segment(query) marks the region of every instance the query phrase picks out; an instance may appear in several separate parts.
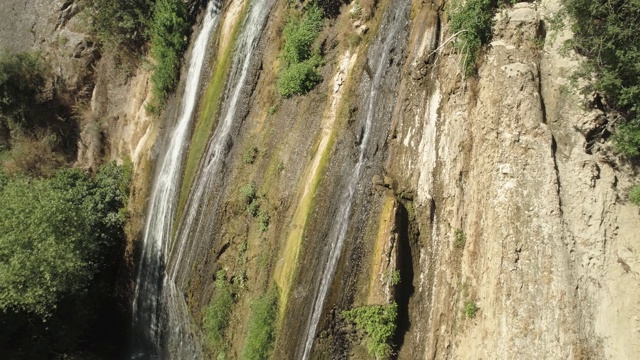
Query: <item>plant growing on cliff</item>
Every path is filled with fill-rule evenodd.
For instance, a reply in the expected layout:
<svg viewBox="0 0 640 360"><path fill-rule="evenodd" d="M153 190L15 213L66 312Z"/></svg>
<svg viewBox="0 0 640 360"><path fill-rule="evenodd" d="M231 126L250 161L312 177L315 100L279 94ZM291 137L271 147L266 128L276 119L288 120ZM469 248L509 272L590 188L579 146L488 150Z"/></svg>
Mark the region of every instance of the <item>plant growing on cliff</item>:
<svg viewBox="0 0 640 360"><path fill-rule="evenodd" d="M188 36L189 27L187 10L185 4L179 0L158 0L155 5L153 19L150 29L151 41L151 54L154 60L153 73L151 77L152 85L153 101L149 108L152 112L156 112L164 106L164 102L168 93L174 90L179 78L181 57L188 44Z"/></svg>
<svg viewBox="0 0 640 360"><path fill-rule="evenodd" d="M278 311L278 294L277 290L274 286L251 304L251 313L248 322L248 330L241 356L241 360L261 360L268 359L273 349L274 342L276 337L276 330Z"/></svg>
<svg viewBox="0 0 640 360"><path fill-rule="evenodd" d="M390 342L394 335L396 330L397 312L397 305L395 302L388 305L369 305L363 306L346 311L342 311L342 315L345 320L353 322L361 330L365 332L367 339L367 346L369 353L377 358L387 358L391 353L391 347Z"/></svg>
<svg viewBox="0 0 640 360"><path fill-rule="evenodd" d="M207 306L203 324L209 349L214 352L214 358L224 353L225 344L224 339L224 333L228 325L233 304L233 296L230 288L225 279L226 274L222 269L216 273L216 288L213 296L208 306Z"/></svg>
<svg viewBox="0 0 640 360"><path fill-rule="evenodd" d="M82 0L81 4L84 8L89 29L98 39L103 44L117 48L124 48L132 50L137 50L141 48L147 40L147 30L149 23L149 14L153 11L154 0Z"/></svg>
<svg viewBox="0 0 640 360"><path fill-rule="evenodd" d="M456 248L463 248L466 242L466 238L462 230L458 228L456 228L454 232L454 244Z"/></svg>
<svg viewBox="0 0 640 360"><path fill-rule="evenodd" d="M283 40L284 44L281 55L284 65L276 85L281 95L285 97L304 94L308 92L322 80L318 69L322 65L323 60L318 49L313 46L322 28L323 14L319 6L314 2L306 6L301 15L289 15L283 31Z"/></svg>
<svg viewBox="0 0 640 360"><path fill-rule="evenodd" d="M449 27L456 37L454 44L455 48L460 52L462 57L461 62L465 77L471 76L475 70L475 63L482 46L490 41L492 33L492 19L494 6L491 0L458 0L450 4L449 13Z"/></svg>
<svg viewBox="0 0 640 360"><path fill-rule="evenodd" d="M464 312L467 317L468 318L472 319L473 317L474 319L477 314L478 308L475 302L471 300L465 301Z"/></svg>
<svg viewBox="0 0 640 360"><path fill-rule="evenodd" d="M629 195L629 200L634 204L640 206L640 184L637 184L631 188Z"/></svg>
<svg viewBox="0 0 640 360"><path fill-rule="evenodd" d="M24 130L28 126L29 114L33 107L35 106L37 97L44 83L44 68L37 53L17 53L15 54L3 53L0 56L0 121L9 128L13 129Z"/></svg>
<svg viewBox="0 0 640 360"><path fill-rule="evenodd" d="M562 0L567 12L573 19L572 29L575 34L571 44L576 51L586 57L586 63L580 74L589 80L596 78L586 88L586 92L597 92L604 95L610 107L619 111L625 117L618 122L613 137L614 144L619 152L628 156L640 156L640 65L640 43L638 39L638 28L640 28L640 1L624 1L604 0L600 1L582 0Z"/></svg>

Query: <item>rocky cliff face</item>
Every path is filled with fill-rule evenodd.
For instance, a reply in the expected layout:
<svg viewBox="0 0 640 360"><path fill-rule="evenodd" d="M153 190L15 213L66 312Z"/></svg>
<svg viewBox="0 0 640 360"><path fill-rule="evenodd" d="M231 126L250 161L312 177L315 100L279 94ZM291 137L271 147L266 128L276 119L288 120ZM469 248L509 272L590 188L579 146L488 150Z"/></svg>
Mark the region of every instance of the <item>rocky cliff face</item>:
<svg viewBox="0 0 640 360"><path fill-rule="evenodd" d="M410 103L397 127L398 135L388 162L392 175L407 182L406 187L416 189L415 203L420 225L420 242L412 251L420 252L419 263L414 264L416 293L410 301L411 325L399 358L415 358L417 353L429 358L632 358L639 350L636 313L638 284L634 274L638 247L633 235L638 225L637 208L625 202L625 192L631 184L633 173L601 144L594 146L586 135L595 130L600 112L584 105L590 100L575 94L567 80L579 63L575 56L560 56L561 42L571 34L546 32L549 17L559 8L556 1L521 3L497 14L493 40L483 56L477 79L461 82L456 57L439 53L433 62L438 62L421 84L408 82L409 93L419 96ZM479 309L474 319L466 319L462 309L471 300ZM457 232L464 235L463 245L457 241Z"/></svg>
<svg viewBox="0 0 640 360"><path fill-rule="evenodd" d="M569 80L579 63L579 56L562 52L562 42L572 36L567 29L549 30L549 20L560 7L559 0L520 3L497 11L492 40L480 57L477 76L465 80L452 44L444 1L406 1L406 14L396 11L403 1L371 1L371 13L354 21L351 3L337 4L320 37L326 61L322 69L323 82L308 95L281 100L274 87L281 66L279 54L287 0L274 5L245 89L215 193L217 200L206 213L215 220L210 240L199 243L183 289L195 326L200 328L207 304L218 289L213 285L217 270L224 269L236 295L229 325L224 334L227 358L238 358L244 346L252 300L274 285L280 292L280 310L273 358L301 358L317 291L332 246L328 244L363 138L364 124L372 108L373 123L364 167L355 187L344 246L313 337L312 358L368 358L364 339L340 316L342 310L364 305L398 303L398 330L394 340L398 359L634 359L640 352L640 247L635 230L640 228L639 210L625 199L628 188L634 183L635 168L615 156L607 143L593 137L601 128L602 113ZM109 76L109 64L102 61L92 75L91 119L84 131L86 139L100 118L116 119L109 127L110 157L131 156L139 174L149 174L157 128L143 107L148 95L148 75L143 68L127 79ZM0 13L15 15L26 42L11 41L6 26L0 29L4 47L23 51L55 41L62 76L77 93L85 82L71 68L90 68L97 60L89 40L73 31L74 1L58 1L55 14L34 20L42 4L28 0L1 5ZM247 213L241 188L252 183L268 222L266 227ZM388 55L375 104L368 101L380 57ZM224 3L230 24L238 22L245 0ZM90 165L101 150L80 145L79 163ZM235 41L229 29L217 34L211 47ZM391 46L383 45L396 20L403 22ZM347 32L361 34L360 43L348 42ZM389 283L389 274L399 270L400 284ZM140 181L138 197L144 199L146 182ZM211 74L218 55L212 51ZM24 12L20 5L36 9Z"/></svg>

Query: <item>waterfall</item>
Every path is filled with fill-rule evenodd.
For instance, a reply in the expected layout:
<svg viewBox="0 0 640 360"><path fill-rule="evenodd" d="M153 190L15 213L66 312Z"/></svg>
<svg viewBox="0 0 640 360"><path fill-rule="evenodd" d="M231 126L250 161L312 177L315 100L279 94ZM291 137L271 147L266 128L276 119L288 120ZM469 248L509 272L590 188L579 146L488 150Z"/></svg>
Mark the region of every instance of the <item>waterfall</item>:
<svg viewBox="0 0 640 360"><path fill-rule="evenodd" d="M179 117L167 143L153 186L149 203L141 255L136 281L133 306L133 320L136 346L134 357L150 357L159 356L162 346L163 325L160 316L162 311L160 302L162 298L164 273L168 246L170 240L175 213L176 197L179 190L183 159L187 148L198 92L200 79L209 41L219 19L220 0L213 0L208 4L201 31L195 42L188 65L186 83L179 110Z"/></svg>
<svg viewBox="0 0 640 360"><path fill-rule="evenodd" d="M183 284L188 273L191 268L192 260L197 250L197 244L199 240L210 241L213 229L213 218L209 212L215 207L217 196L215 182L220 178L225 158L232 143L231 133L235 122L237 118L236 114L240 99L248 79L250 68L256 56L255 52L272 5L275 0L254 0L250 5L250 9L236 47L231 72L228 83L232 85L227 90L225 107L213 136L209 142L188 198L184 214L181 220L176 239L170 251L171 261L167 271L170 281L179 287Z"/></svg>
<svg viewBox="0 0 640 360"><path fill-rule="evenodd" d="M188 198L183 216L180 221L176 237L172 243L169 252L164 285L165 306L168 317L168 345L173 356L179 359L203 357L196 337L192 336L191 319L186 301L183 294L186 280L192 268L193 257L198 250L198 244L210 244L213 226L213 218L211 210L215 205L218 193L214 182L221 177L224 161L230 147L232 130L238 117L236 114L238 106L250 73L251 66L256 58L256 50L269 13L274 0L256 0L251 3L234 50L234 56L224 98L223 110L214 133L208 144L201 162Z"/></svg>
<svg viewBox="0 0 640 360"><path fill-rule="evenodd" d="M332 283L347 233L354 196L363 168L367 161L366 153L369 143L371 130L378 100L379 89L389 63L389 55L400 31L406 24L410 1L404 0L401 5L395 7L394 18L390 24L391 28L387 31L383 28L379 29L381 34L386 34L382 47L381 55L377 62L370 89L366 96L367 112L362 136L359 147L359 157L355 167L351 173L340 203L336 217L327 239L329 244L329 256L323 269L319 287L316 288L312 312L308 321L302 358L308 360L311 354L317 328L322 312L327 294Z"/></svg>

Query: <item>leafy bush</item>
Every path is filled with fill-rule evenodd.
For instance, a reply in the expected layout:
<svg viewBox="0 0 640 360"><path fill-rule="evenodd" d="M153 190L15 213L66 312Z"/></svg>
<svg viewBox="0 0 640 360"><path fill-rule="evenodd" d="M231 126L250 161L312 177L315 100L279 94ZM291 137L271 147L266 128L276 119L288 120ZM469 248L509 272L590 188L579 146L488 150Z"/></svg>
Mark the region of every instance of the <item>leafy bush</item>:
<svg viewBox="0 0 640 360"><path fill-rule="evenodd" d="M122 239L124 220L122 209L127 195L120 192L123 180L122 169L114 164L108 164L102 168L92 181L83 171L67 169L59 171L54 178L47 180L29 180L23 177L5 178L0 193L0 269L0 310L18 312L23 311L45 317L51 314L60 300L86 288L96 272L100 270L107 261L108 253L118 239Z"/></svg>
<svg viewBox="0 0 640 360"><path fill-rule="evenodd" d="M640 68L640 42L638 42L637 34L640 27L640 1L624 1L604 0L600 1L582 0L563 0L566 9L574 20L572 28L575 34L572 44L579 53L587 57L587 63L581 74L590 79L594 73L597 79L585 90L601 92L606 97L608 104L625 115L626 121L618 126L612 140L619 151L624 155L633 156L639 155L640 139Z"/></svg>
<svg viewBox="0 0 640 360"><path fill-rule="evenodd" d="M304 94L309 91L322 80L318 70L323 61L318 49L314 49L313 45L317 38L322 28L323 14L319 6L314 2L306 7L301 16L297 16L289 15L287 22L283 31L283 38L284 44L281 56L284 62L284 66L277 83L278 89L282 96L287 97Z"/></svg>
<svg viewBox="0 0 640 360"><path fill-rule="evenodd" d="M188 36L189 27L187 10L185 4L179 0L158 0L155 5L153 20L150 30L151 40L151 54L155 62L151 79L153 86L152 90L154 99L150 107L152 111L157 111L163 107L165 99L168 93L174 90L177 84L180 72L180 62L182 55L188 44Z"/></svg>
<svg viewBox="0 0 640 360"><path fill-rule="evenodd" d="M291 65L282 71L278 80L277 79L277 84L280 94L285 97L290 97L296 95L303 95L307 93L323 80L318 71L318 69L322 62L321 58L317 55L312 58L304 61L300 63L296 63Z"/></svg>
<svg viewBox="0 0 640 360"><path fill-rule="evenodd" d="M389 343L396 331L397 309L397 304L393 303L389 305L379 305L375 306L371 305L364 306L346 311L342 311L342 315L346 320L354 322L359 329L363 330L367 336L367 345L369 353L377 358L381 358L388 357L391 352L391 347Z"/></svg>
<svg viewBox="0 0 640 360"><path fill-rule="evenodd" d="M44 84L44 69L38 54L34 53L23 53L11 54L5 53L0 56L0 121L10 128L24 130L28 125L29 112L34 106L41 89Z"/></svg>
<svg viewBox="0 0 640 360"><path fill-rule="evenodd" d="M233 304L233 297L230 289L228 285L225 281L225 275L224 271L219 271L216 276L216 289L210 303L207 307L203 325L205 330L208 347L214 352L214 357L223 354L223 350L225 345L224 340L224 333L228 325L231 313L231 309Z"/></svg>
<svg viewBox="0 0 640 360"><path fill-rule="evenodd" d="M454 34L458 34L454 44L457 49L462 53L462 66L464 70L465 77L471 76L475 70L475 63L482 46L490 41L492 33L492 17L494 7L491 0L457 0L451 4L449 19L449 25L451 30Z"/></svg>
<svg viewBox="0 0 640 360"><path fill-rule="evenodd" d="M241 357L242 360L265 360L270 358L276 336L276 327L278 312L278 294L276 288L272 287L269 291L255 301L251 306L251 314L248 321L248 331Z"/></svg>
<svg viewBox="0 0 640 360"><path fill-rule="evenodd" d="M107 45L119 48L127 48L133 50L138 49L147 41L148 15L152 12L154 0L83 0L83 4L87 15L88 24L91 32L96 35L99 41Z"/></svg>
<svg viewBox="0 0 640 360"><path fill-rule="evenodd" d="M629 200L634 204L640 206L640 184L636 184L631 190L629 194Z"/></svg>

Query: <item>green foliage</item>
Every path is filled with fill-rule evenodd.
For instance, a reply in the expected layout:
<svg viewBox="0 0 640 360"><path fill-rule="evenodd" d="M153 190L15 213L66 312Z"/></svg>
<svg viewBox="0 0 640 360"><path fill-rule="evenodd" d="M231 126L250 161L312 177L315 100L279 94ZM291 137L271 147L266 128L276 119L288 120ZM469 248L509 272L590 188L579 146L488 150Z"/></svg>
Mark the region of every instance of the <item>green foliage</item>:
<svg viewBox="0 0 640 360"><path fill-rule="evenodd" d="M249 164L249 165L254 163L257 157L258 153L259 152L257 147L253 146L252 148L247 151L243 154L243 160L245 164Z"/></svg>
<svg viewBox="0 0 640 360"><path fill-rule="evenodd" d="M263 232L267 231L270 223L270 217L266 211L260 210L259 210L257 215L258 217L258 221L260 229Z"/></svg>
<svg viewBox="0 0 640 360"><path fill-rule="evenodd" d="M462 55L462 66L464 70L465 78L473 75L475 68L475 63L482 46L490 41L492 33L491 28L493 23L492 18L494 7L491 0L457 0L451 4L449 19L449 25L452 33L457 35L454 45Z"/></svg>
<svg viewBox="0 0 640 360"><path fill-rule="evenodd" d="M613 138L614 144L623 155L634 156L639 155L640 139L640 68L640 43L638 39L638 28L640 28L640 0L627 1L605 0L600 1L582 0L562 0L568 13L574 20L572 28L575 34L572 44L579 53L587 57L587 63L581 74L590 79L595 74L597 80L584 90L600 92L605 96L609 105L625 114L627 122L619 125Z"/></svg>
<svg viewBox="0 0 640 360"><path fill-rule="evenodd" d="M354 322L358 328L364 331L367 336L367 345L369 353L377 358L382 358L390 356L391 351L391 347L389 343L394 335L396 330L397 310L397 305L395 302L389 305L369 305L356 308L346 311L342 311L342 315L346 320Z"/></svg>
<svg viewBox="0 0 640 360"><path fill-rule="evenodd" d="M203 324L206 336L208 346L214 353L214 357L224 355L225 342L224 341L224 333L228 325L231 313L233 302L233 298L230 287L225 281L225 273L221 269L216 276L216 290L207 308Z"/></svg>
<svg viewBox="0 0 640 360"><path fill-rule="evenodd" d="M243 186L240 191L243 199L247 206L247 208L252 204L256 203L257 198L256 189L254 183L250 183Z"/></svg>
<svg viewBox="0 0 640 360"><path fill-rule="evenodd" d="M2 122L9 128L23 130L28 126L29 113L36 103L36 99L44 83L44 69L38 54L34 53L25 53L9 54L3 53L0 57L0 122Z"/></svg>
<svg viewBox="0 0 640 360"><path fill-rule="evenodd" d="M189 29L188 16L186 6L181 0L158 0L155 5L153 20L150 30L151 42L151 54L155 62L151 79L153 86L152 90L154 99L150 107L153 113L163 107L165 99L168 93L174 90L177 84L180 72L180 62L182 55L188 44L188 33Z"/></svg>
<svg viewBox="0 0 640 360"><path fill-rule="evenodd" d="M463 248L466 242L466 238L462 230L458 228L456 230L455 228L454 235L455 239L454 244L456 248Z"/></svg>
<svg viewBox="0 0 640 360"><path fill-rule="evenodd" d="M83 0L82 2L87 16L88 24L91 32L104 44L118 48L139 49L147 39L148 15L152 12L153 6L153 0Z"/></svg>
<svg viewBox="0 0 640 360"><path fill-rule="evenodd" d="M640 117L629 121L623 122L617 126L612 137L613 142L617 150L621 153L627 156L636 156L640 155Z"/></svg>
<svg viewBox="0 0 640 360"><path fill-rule="evenodd" d="M292 64L282 71L277 81L277 84L280 94L285 97L290 97L296 95L304 95L314 88L317 84L321 82L322 78L317 69L322 65L322 60L320 56L315 56L300 63L296 63Z"/></svg>
<svg viewBox="0 0 640 360"><path fill-rule="evenodd" d="M284 62L284 67L277 82L277 86L281 95L285 97L306 94L322 80L318 68L322 65L323 61L318 49L313 46L322 28L323 14L319 6L314 2L307 6L300 16L289 15L283 33L283 38L284 44L281 56Z"/></svg>
<svg viewBox="0 0 640 360"><path fill-rule="evenodd" d="M474 318L477 314L478 308L476 304L471 300L465 301L464 312L468 319L469 318Z"/></svg>
<svg viewBox="0 0 640 360"><path fill-rule="evenodd" d="M397 285L400 283L401 279L400 271L398 270L388 270L385 274L385 279L387 283L393 286Z"/></svg>
<svg viewBox="0 0 640 360"><path fill-rule="evenodd" d="M272 287L268 292L254 301L251 306L251 314L248 321L248 330L241 356L241 360L268 360L271 354L276 336L278 309L278 294L276 288Z"/></svg>
<svg viewBox="0 0 640 360"><path fill-rule="evenodd" d="M123 178L122 169L111 163L102 168L93 180L79 170L61 170L50 180L30 180L20 177L4 179L0 194L0 310L33 313L43 317L50 315L62 299L86 288L96 272L101 269L107 260L105 256L118 238L122 238L124 219L122 209L126 196L121 190Z"/></svg>
<svg viewBox="0 0 640 360"><path fill-rule="evenodd" d="M640 206L640 184L637 184L631 188L629 195L629 200L634 204Z"/></svg>

